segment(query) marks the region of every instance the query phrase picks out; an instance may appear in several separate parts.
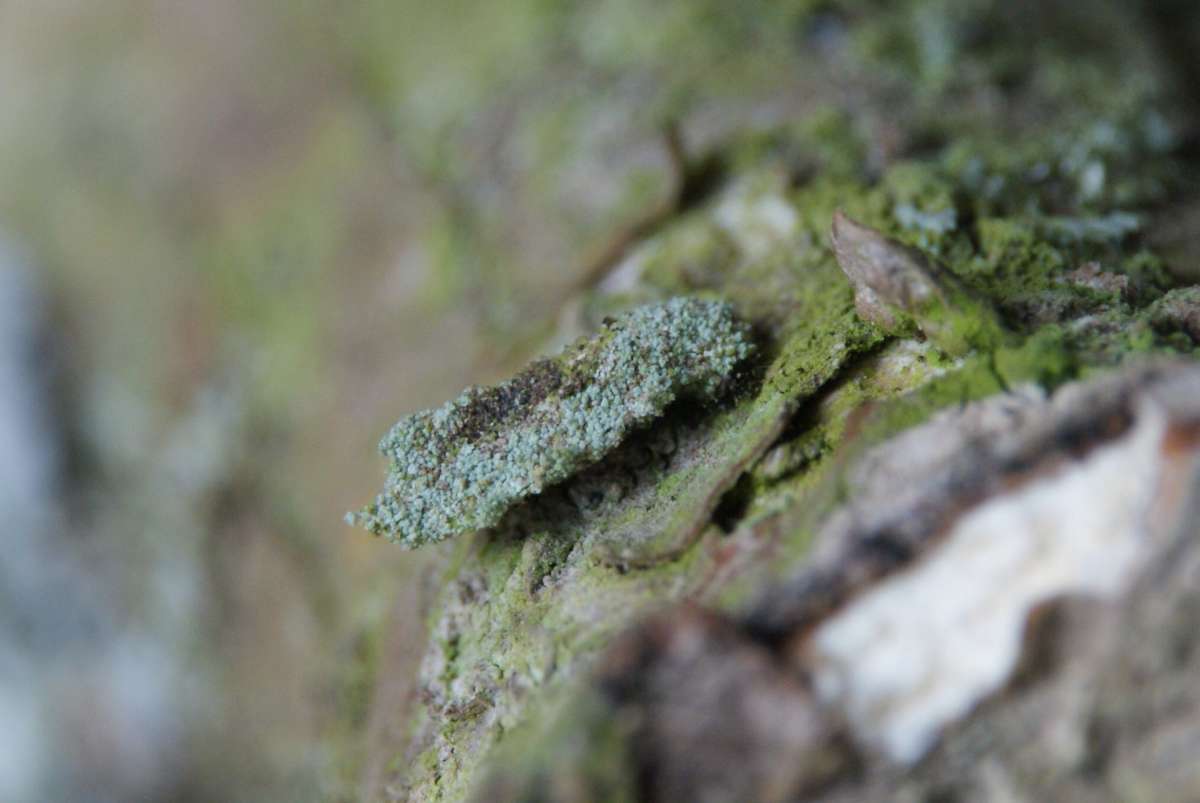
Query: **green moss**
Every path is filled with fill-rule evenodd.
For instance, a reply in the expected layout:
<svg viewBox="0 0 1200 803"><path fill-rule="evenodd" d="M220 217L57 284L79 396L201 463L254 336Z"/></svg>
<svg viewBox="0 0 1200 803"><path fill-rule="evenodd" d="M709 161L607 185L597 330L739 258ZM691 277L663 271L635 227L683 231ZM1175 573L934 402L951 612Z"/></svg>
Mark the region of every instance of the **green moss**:
<svg viewBox="0 0 1200 803"><path fill-rule="evenodd" d="M854 118L843 110L833 106L824 106L815 110L805 118L799 129L799 137L805 147L811 151L819 162L823 175L859 179L863 176L867 160L867 146L861 133L857 128Z"/></svg>
<svg viewBox="0 0 1200 803"><path fill-rule="evenodd" d="M487 768L487 775L472 797L476 800L532 800L555 799L555 791L569 786L581 800L621 802L638 800L631 722L622 718L602 696L592 689L573 689L569 695L561 691L538 704L535 721L507 734Z"/></svg>
<svg viewBox="0 0 1200 803"><path fill-rule="evenodd" d="M1157 254L1146 249L1139 249L1121 260L1117 268L1119 273L1130 278L1137 301L1145 302L1157 297L1172 287L1175 283L1163 259Z"/></svg>
<svg viewBox="0 0 1200 803"><path fill-rule="evenodd" d="M892 166L885 175L882 186L892 202L891 215L902 230L913 234L912 244L940 256L947 247L948 236L959 228L959 214L955 198L957 187L947 176L925 164L904 161Z"/></svg>
<svg viewBox="0 0 1200 803"><path fill-rule="evenodd" d="M1044 326L1018 346L998 348L994 354L994 366L996 373L1007 387L1014 387L1024 382L1033 382L1047 388L1052 388L1072 377L1078 367L1078 359L1064 330L1059 325Z"/></svg>
<svg viewBox="0 0 1200 803"><path fill-rule="evenodd" d="M979 256L969 264L969 276L982 283L994 293L1008 294L1047 287L1053 278L1065 269L1066 263L1060 251L1039 239L1034 225L1027 221L1015 218L983 218L976 224L979 237Z"/></svg>
<svg viewBox="0 0 1200 803"><path fill-rule="evenodd" d="M737 248L731 238L704 215L697 214L682 218L667 232L653 243L645 254L641 280L645 285L664 288L664 292L689 293L718 287L725 283L729 266L737 261Z"/></svg>

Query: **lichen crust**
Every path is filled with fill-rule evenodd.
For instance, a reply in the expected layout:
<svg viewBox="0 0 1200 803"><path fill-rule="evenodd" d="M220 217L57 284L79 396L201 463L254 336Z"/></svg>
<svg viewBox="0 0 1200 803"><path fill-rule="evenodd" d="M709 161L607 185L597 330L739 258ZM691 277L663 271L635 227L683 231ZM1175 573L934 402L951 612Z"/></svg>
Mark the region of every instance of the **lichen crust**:
<svg viewBox="0 0 1200 803"><path fill-rule="evenodd" d="M438 409L416 413L399 421L378 446L391 463L384 490L369 507L347 516L347 521L410 548L497 524L510 507L564 480L614 449L632 430L656 418L679 397L712 398L724 388L733 371L754 349L747 327L736 318L729 303L680 296L663 303L639 307L606 324L594 338L580 340L555 357L536 361L515 377L494 387L471 387Z"/></svg>

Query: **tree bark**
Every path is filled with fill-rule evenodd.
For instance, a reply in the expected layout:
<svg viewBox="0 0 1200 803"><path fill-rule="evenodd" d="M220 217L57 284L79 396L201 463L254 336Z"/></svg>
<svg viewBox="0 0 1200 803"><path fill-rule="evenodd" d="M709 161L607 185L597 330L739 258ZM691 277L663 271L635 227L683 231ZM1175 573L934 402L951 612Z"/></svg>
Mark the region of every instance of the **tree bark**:
<svg viewBox="0 0 1200 803"><path fill-rule="evenodd" d="M394 771L370 794L410 800L1200 800L1200 516L1200 287L1200 191L1196 179L1194 58L1200 27L1187 3L1043 2L847 2L749 5L735 20L720 4L679 16L656 48L605 61L604 42L565 38L536 62L562 79L552 86L517 76L447 147L500 143L441 175L478 260L501 263L572 253L571 295L552 343L597 330L606 316L683 294L725 299L754 330L757 349L719 401L680 401L602 460L514 509L497 526L433 547L427 635L409 731L392 749ZM504 159L570 97L574 144L521 157L555 178L538 185ZM563 37L588 15L564 11L546 37ZM654 131L672 132L658 152Z"/></svg>

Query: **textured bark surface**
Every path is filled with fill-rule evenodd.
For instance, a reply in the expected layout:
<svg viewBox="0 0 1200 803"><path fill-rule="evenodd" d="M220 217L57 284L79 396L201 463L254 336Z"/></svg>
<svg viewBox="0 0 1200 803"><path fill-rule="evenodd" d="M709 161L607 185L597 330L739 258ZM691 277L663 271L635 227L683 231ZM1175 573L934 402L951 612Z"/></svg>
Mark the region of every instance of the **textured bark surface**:
<svg viewBox="0 0 1200 803"><path fill-rule="evenodd" d="M681 82L688 101L660 109L666 130L664 191L624 213L589 211L589 221L618 219L568 304L552 343L599 329L605 317L644 303L685 295L725 299L753 329L758 349L719 401L679 401L603 460L510 511L499 525L438 547L428 583L428 638L405 738L389 743L393 770L371 794L414 800L1193 800L1200 797L1200 698L1195 684L1200 492L1200 374L1195 366L1200 314L1194 87L1186 42L1196 41L1196 15L1182 5L1097 3L836 2L747 9L741 26L720 15L689 17L663 41L678 46L692 36L713 61ZM579 90L578 120L608 119L634 141L646 88L663 89L662 52L619 60L612 92L592 101L592 49L550 94ZM507 142L552 101L532 88L497 119L481 114L472 135ZM462 164L469 210L511 195L521 209L549 203L535 187L498 183ZM572 243L553 216L516 230L556 252ZM566 165L639 150L597 148L594 138L560 152ZM720 52L758 47L719 82Z"/></svg>

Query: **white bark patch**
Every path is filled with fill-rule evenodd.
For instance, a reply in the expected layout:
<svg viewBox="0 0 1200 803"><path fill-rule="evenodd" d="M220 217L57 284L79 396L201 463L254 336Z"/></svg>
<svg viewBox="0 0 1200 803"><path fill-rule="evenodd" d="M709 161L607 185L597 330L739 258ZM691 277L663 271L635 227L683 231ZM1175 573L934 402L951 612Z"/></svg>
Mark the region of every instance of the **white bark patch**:
<svg viewBox="0 0 1200 803"><path fill-rule="evenodd" d="M714 211L713 216L717 223L733 240L744 255L751 259L760 258L770 253L772 249L788 242L794 236L798 223L798 218L795 210L786 198L772 194L754 196L738 193L734 193L722 200Z"/></svg>
<svg viewBox="0 0 1200 803"><path fill-rule="evenodd" d="M942 546L912 568L881 582L821 625L811 640L815 688L822 703L843 712L859 742L901 763L914 763L931 747L944 727L969 713L982 699L1003 687L1017 665L1025 621L1033 606L1065 593L1111 596L1123 591L1148 548L1147 519L1160 474L1166 416L1160 407L1142 404L1134 427L1118 441L1098 448L1053 474L981 503L956 521Z"/></svg>
<svg viewBox="0 0 1200 803"><path fill-rule="evenodd" d="M637 287L642 278L648 259L659 250L658 243L643 245L634 249L620 260L599 283L598 288L601 293L608 295L633 292Z"/></svg>

